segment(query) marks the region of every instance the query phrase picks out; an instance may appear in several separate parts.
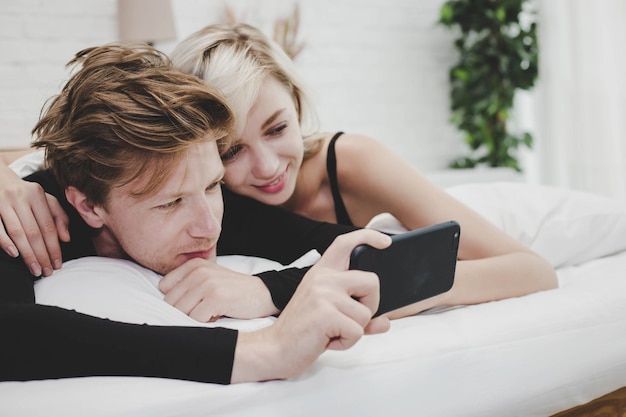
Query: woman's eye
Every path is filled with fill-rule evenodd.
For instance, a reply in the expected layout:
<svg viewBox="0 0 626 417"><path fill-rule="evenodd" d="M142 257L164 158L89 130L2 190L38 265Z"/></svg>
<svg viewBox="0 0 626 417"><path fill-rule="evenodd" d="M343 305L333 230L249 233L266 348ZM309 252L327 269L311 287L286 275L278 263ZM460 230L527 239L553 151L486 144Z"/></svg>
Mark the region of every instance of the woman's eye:
<svg viewBox="0 0 626 417"><path fill-rule="evenodd" d="M240 151L242 150L242 146L240 145L234 145L224 152L221 156L222 161L229 161L235 158Z"/></svg>
<svg viewBox="0 0 626 417"><path fill-rule="evenodd" d="M276 136L280 134L281 132L287 128L287 124L285 123L284 123L272 129L267 132L267 135L272 136Z"/></svg>
<svg viewBox="0 0 626 417"><path fill-rule="evenodd" d="M218 189L225 182L222 180L220 180L210 184L207 188L206 191L212 191Z"/></svg>

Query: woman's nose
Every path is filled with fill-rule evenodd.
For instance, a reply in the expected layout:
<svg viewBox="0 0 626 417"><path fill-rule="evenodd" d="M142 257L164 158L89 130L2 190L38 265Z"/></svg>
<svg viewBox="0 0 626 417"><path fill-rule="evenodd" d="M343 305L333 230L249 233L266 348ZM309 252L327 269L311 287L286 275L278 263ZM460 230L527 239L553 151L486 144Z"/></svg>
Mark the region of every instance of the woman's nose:
<svg viewBox="0 0 626 417"><path fill-rule="evenodd" d="M252 173L256 178L267 179L272 179L277 173L280 164L278 155L273 150L267 146L262 145L255 148L253 155L253 162Z"/></svg>

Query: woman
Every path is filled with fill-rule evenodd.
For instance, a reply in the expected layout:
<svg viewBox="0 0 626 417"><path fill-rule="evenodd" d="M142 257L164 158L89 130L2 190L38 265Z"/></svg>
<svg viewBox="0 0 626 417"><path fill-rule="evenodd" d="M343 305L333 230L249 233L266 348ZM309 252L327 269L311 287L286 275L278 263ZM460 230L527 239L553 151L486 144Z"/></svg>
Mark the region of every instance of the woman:
<svg viewBox="0 0 626 417"><path fill-rule="evenodd" d="M364 227L376 215L383 212L391 213L409 230L453 219L461 223L462 235L454 287L451 291L421 304L410 312L439 305L473 304L516 296L556 287L555 272L545 260L508 236L473 211L428 181L420 171L377 141L366 136L354 134L325 134L314 131L313 122L315 118L304 87L290 60L280 47L255 28L244 23L235 26L211 25L191 35L176 46L170 57L176 67L204 79L206 83L219 88L233 108L238 121L238 133L233 143L223 144L223 159L226 171L224 179L226 187L235 193L249 197L269 205L276 205L315 220Z"/></svg>
<svg viewBox="0 0 626 417"><path fill-rule="evenodd" d="M462 235L454 287L450 291L391 314L392 318L413 314L435 306L473 304L523 295L557 286L555 272L545 260L508 236L477 214L428 181L416 168L373 139L357 134L321 134L314 131L315 116L302 83L294 70L292 63L280 48L258 30L248 25L241 24L237 26L211 25L193 34L181 42L172 53L173 64L186 72L192 73L222 90L239 120L235 141L221 144L226 173L224 178L226 187L235 193L255 199L266 204L279 206L315 220L364 227L374 215L385 212L391 213L409 230L453 219L461 223Z"/></svg>

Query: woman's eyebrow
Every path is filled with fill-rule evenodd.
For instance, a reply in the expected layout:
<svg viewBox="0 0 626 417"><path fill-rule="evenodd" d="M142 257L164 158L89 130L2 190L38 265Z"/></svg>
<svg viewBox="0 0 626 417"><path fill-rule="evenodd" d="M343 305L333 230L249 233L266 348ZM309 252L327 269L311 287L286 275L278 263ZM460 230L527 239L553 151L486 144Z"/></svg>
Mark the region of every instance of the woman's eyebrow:
<svg viewBox="0 0 626 417"><path fill-rule="evenodd" d="M280 114L281 113L287 109L283 108L282 108L273 113L263 124L261 127L261 130L266 129L269 125L275 121L275 120Z"/></svg>

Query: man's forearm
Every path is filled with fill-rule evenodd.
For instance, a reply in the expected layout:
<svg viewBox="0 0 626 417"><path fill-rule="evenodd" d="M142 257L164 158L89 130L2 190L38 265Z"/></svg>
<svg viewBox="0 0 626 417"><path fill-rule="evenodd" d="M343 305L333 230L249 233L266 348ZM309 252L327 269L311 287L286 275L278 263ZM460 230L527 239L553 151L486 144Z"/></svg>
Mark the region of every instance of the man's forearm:
<svg viewBox="0 0 626 417"><path fill-rule="evenodd" d="M264 283L268 289L275 307L280 311L282 311L288 303L295 292L302 279L310 267L304 268L289 268L279 271L267 271L256 275L264 282Z"/></svg>
<svg viewBox="0 0 626 417"><path fill-rule="evenodd" d="M219 328L157 326L136 325L105 320L56 307L30 304L2 304L0 308L0 328L5 340L0 346L0 380L31 380L73 377L98 376L135 376L158 377L225 384L230 383L237 334L235 330Z"/></svg>

